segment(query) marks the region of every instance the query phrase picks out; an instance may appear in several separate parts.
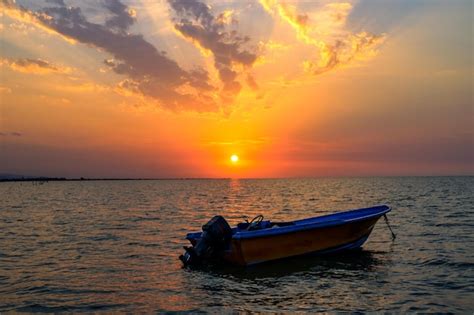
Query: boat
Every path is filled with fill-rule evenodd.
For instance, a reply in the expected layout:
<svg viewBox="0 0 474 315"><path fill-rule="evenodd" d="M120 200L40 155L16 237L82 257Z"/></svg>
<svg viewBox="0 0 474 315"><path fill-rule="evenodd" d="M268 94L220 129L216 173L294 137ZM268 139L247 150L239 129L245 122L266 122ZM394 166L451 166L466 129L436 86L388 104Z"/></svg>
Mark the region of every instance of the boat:
<svg viewBox="0 0 474 315"><path fill-rule="evenodd" d="M325 254L360 248L367 240L378 220L385 215L392 210L388 205L380 205L371 207L339 212L327 215L313 217L300 220L285 222L274 222L264 219L262 215L256 216L252 221L240 223L232 229L222 216L216 216L203 226L203 232L188 233L185 238L190 241L193 247L184 247L186 251L180 258L185 266L207 263L225 263L234 265L247 266L290 257L311 254ZM389 225L393 237L393 233Z"/></svg>

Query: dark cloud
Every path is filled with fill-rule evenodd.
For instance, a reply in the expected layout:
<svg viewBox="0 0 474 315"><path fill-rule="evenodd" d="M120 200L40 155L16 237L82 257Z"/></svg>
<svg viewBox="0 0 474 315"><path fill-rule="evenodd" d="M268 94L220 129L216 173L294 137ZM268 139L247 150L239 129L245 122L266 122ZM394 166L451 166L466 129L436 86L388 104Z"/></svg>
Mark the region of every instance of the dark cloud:
<svg viewBox="0 0 474 315"><path fill-rule="evenodd" d="M106 21L105 25L109 28L121 31L125 31L135 22L133 10L130 9L119 1L115 0L104 0L104 7L110 11L113 15L113 17Z"/></svg>
<svg viewBox="0 0 474 315"><path fill-rule="evenodd" d="M213 88L209 83L207 74L203 69L188 71L182 69L176 62L165 55L144 39L142 35L127 33L128 28L134 23L133 11L119 1L106 0L102 3L111 16L104 25L89 22L79 7L66 6L62 1L53 1L56 5L33 12L10 1L3 0L3 4L21 10L23 14L31 14L44 26L68 38L99 48L111 54L114 58L104 62L116 73L127 76L129 82L128 86L133 86L135 91L159 100L164 107L175 109L188 109L200 111L217 110L216 105L210 97L206 95Z"/></svg>
<svg viewBox="0 0 474 315"><path fill-rule="evenodd" d="M219 76L224 85L224 91L234 95L241 90L241 85L237 80L238 73L233 68L234 64L240 65L246 67L251 67L257 58L257 53L244 49L244 46L249 42L250 38L239 36L235 30L226 30L226 25L222 21L222 14L215 17L207 5L196 0L168 0L177 17L175 20L175 27L182 35L199 43L199 45L213 53L216 68L219 72Z"/></svg>

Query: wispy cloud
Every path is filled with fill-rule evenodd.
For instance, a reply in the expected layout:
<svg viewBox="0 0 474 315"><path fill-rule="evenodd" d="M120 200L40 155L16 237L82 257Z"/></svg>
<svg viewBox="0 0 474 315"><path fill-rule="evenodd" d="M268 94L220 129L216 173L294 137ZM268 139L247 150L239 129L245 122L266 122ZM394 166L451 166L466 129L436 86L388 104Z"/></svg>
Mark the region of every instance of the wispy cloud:
<svg viewBox="0 0 474 315"><path fill-rule="evenodd" d="M257 54L255 50L251 50L247 45L250 40L249 36L240 36L236 30L228 30L226 25L239 22L232 15L232 11L227 10L215 16L208 5L202 2L195 0L169 0L169 4L174 11L177 17L174 25L177 31L185 37L192 41L201 48L212 53L214 60L214 65L218 72L220 80L223 82L223 92L230 96L234 95L240 92L242 86L238 79L239 71L234 68L237 66L242 66L249 69L257 59ZM254 80L250 86L255 88Z"/></svg>
<svg viewBox="0 0 474 315"><path fill-rule="evenodd" d="M306 44L317 47L317 57L304 61L304 67L306 71L316 74L320 74L349 63L355 59L366 59L375 55L378 47L385 39L385 35L375 35L365 31L357 33L353 33L345 28L346 24L347 18L353 8L351 3L345 2L339 2L329 3L318 9L316 13L312 15L309 13L301 13L295 5L276 0L260 0L262 7L274 17L278 17L287 23L295 30L298 39Z"/></svg>
<svg viewBox="0 0 474 315"><path fill-rule="evenodd" d="M267 138L260 138L256 139L241 139L233 141L210 141L204 142L204 145L209 146L255 146L264 144L268 144L271 139Z"/></svg>
<svg viewBox="0 0 474 315"><path fill-rule="evenodd" d="M58 73L62 73L66 74L71 72L73 68L63 66L55 65L48 61L40 59L25 58L14 60L9 59L5 58L0 58L0 66L7 66L16 71L21 72L32 74L41 74Z"/></svg>

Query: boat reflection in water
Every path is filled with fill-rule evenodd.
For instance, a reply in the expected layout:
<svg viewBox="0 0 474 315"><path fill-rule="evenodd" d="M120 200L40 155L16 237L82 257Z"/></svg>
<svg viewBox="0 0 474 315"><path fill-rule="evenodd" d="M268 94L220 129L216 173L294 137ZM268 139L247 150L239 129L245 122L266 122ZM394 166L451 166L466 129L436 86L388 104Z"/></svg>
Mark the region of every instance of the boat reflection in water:
<svg viewBox="0 0 474 315"><path fill-rule="evenodd" d="M202 272L219 277L233 278L235 280L248 280L277 279L281 277L294 276L323 276L327 278L333 277L337 278L341 273L353 275L353 280L357 280L358 275L363 276L364 272L370 272L387 263L385 257L387 252L369 251L359 248L359 249L323 255L309 255L294 257L272 261L262 264L256 264L243 269L238 266L221 264L219 265L204 265L188 268L189 272Z"/></svg>
<svg viewBox="0 0 474 315"><path fill-rule="evenodd" d="M196 294L206 296L211 304L220 305L233 304L235 296L239 296L240 303L233 310L263 312L272 310L278 305L289 311L321 311L349 309L353 304L364 305L364 301L357 301L362 296L367 297L366 287L372 284L383 286L387 281L392 263L392 252L370 251L359 249L318 256L307 255L302 257L294 257L251 266L244 268L232 265L205 266L185 268L183 277L187 286L194 289ZM369 294L370 306L374 309L384 309L390 298L385 296L379 296L375 291ZM343 300L334 297L342 292L347 292Z"/></svg>

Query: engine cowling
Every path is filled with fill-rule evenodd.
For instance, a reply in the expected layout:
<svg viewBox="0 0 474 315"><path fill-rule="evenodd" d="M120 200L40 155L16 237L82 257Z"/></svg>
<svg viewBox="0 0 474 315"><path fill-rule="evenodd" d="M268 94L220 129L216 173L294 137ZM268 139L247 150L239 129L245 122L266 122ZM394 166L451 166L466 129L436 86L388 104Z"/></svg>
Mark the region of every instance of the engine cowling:
<svg viewBox="0 0 474 315"><path fill-rule="evenodd" d="M179 257L185 266L190 265L197 265L206 262L216 262L221 258L224 250L226 248L232 237L232 231L226 220L221 216L214 216L211 220L202 226L203 231L199 240L194 247L185 247L185 253Z"/></svg>

